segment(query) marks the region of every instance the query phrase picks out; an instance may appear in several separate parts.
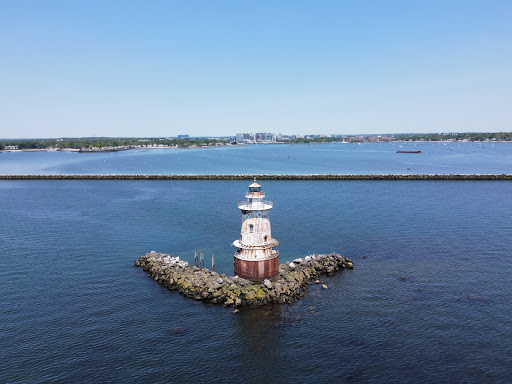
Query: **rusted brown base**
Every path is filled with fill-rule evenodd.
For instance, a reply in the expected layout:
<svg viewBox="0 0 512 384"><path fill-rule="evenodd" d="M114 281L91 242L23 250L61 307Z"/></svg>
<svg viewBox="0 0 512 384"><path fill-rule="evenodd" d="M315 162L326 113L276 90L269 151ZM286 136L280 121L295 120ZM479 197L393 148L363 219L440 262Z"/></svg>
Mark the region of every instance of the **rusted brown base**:
<svg viewBox="0 0 512 384"><path fill-rule="evenodd" d="M279 257L258 261L259 260L252 261L239 259L236 257L234 257L234 270L235 274L242 278L253 281L261 281L265 279L270 279L278 275L279 271Z"/></svg>

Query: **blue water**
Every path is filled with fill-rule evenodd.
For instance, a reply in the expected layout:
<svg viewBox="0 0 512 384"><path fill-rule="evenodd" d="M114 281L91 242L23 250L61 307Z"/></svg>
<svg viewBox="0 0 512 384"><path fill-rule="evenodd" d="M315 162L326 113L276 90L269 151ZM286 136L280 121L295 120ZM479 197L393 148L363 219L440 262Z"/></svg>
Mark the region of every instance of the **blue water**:
<svg viewBox="0 0 512 384"><path fill-rule="evenodd" d="M305 298L291 305L245 308L233 315L233 309L196 302L161 287L132 264L134 259L152 250L169 253L193 261L194 248L205 250L206 260L215 253L217 270L232 273L232 241L239 237L240 215L236 205L247 189L247 181L95 181L0 181L0 383L92 382L173 383L292 383L383 383L508 383L512 375L512 259L510 251L512 243L512 183L505 181L266 181L261 184L274 204L271 216L274 237L280 241L281 262L312 253L337 251L355 261L355 268L325 279L328 291L313 284ZM57 154L72 157L79 154Z"/></svg>
<svg viewBox="0 0 512 384"><path fill-rule="evenodd" d="M442 174L465 173L490 173L499 174L512 172L512 143L381 143L353 144L331 143L327 144L295 145L251 145L240 147L230 147L187 149L142 149L111 153L36 152L12 153L0 153L0 174L224 174L271 173L294 174L318 173L361 174L418 174L437 173ZM422 154L397 154L396 150L421 150Z"/></svg>

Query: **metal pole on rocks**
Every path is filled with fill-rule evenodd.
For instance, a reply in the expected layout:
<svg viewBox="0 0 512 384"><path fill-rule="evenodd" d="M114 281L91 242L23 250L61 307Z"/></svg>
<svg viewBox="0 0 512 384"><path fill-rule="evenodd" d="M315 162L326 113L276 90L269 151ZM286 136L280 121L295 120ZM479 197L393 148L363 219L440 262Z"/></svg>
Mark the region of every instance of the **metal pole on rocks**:
<svg viewBox="0 0 512 384"><path fill-rule="evenodd" d="M198 250L196 247L195 251L194 262L194 266L198 267Z"/></svg>
<svg viewBox="0 0 512 384"><path fill-rule="evenodd" d="M204 268L204 251L201 251L200 254L200 266L199 266L201 269Z"/></svg>
<svg viewBox="0 0 512 384"><path fill-rule="evenodd" d="M215 271L215 255L212 255L212 271Z"/></svg>

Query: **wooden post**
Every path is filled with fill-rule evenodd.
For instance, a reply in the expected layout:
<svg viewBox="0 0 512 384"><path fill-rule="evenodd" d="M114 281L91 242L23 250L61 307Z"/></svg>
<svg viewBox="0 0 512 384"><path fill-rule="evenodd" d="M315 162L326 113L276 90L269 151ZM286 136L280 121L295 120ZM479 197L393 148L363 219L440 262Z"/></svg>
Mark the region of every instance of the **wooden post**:
<svg viewBox="0 0 512 384"><path fill-rule="evenodd" d="M216 256L212 255L212 271L215 271L215 257Z"/></svg>
<svg viewBox="0 0 512 384"><path fill-rule="evenodd" d="M198 250L196 247L195 251L194 262L194 266L198 267Z"/></svg>

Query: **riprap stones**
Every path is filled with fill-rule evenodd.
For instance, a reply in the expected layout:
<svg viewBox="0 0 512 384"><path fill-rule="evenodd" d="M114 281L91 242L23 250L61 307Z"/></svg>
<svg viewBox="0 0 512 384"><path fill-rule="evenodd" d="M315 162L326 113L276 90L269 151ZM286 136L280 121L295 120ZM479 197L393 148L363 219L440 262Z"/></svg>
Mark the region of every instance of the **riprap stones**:
<svg viewBox="0 0 512 384"><path fill-rule="evenodd" d="M261 282L255 282L214 272L205 268L191 267L189 263L167 254L162 254L153 251L134 261L135 265L143 268L152 278L171 290L176 290L185 296L198 300L230 306L242 306L247 305L254 306L278 303L289 303L302 297L311 281L325 274L332 274L346 268L353 268L353 261L336 253L325 255L312 255L279 265L279 275L274 279Z"/></svg>

